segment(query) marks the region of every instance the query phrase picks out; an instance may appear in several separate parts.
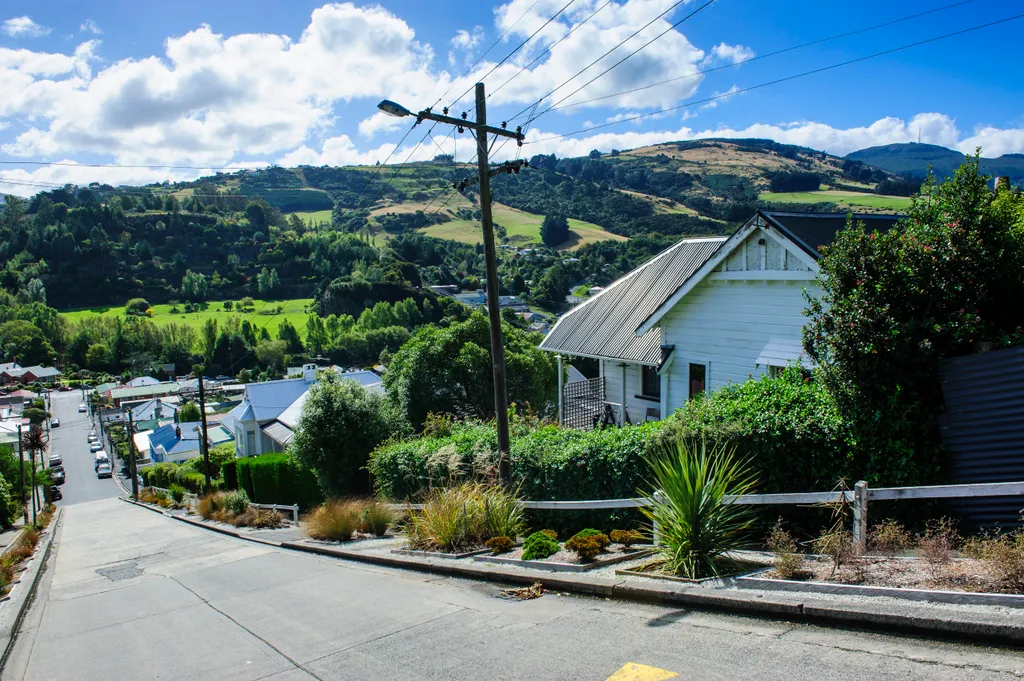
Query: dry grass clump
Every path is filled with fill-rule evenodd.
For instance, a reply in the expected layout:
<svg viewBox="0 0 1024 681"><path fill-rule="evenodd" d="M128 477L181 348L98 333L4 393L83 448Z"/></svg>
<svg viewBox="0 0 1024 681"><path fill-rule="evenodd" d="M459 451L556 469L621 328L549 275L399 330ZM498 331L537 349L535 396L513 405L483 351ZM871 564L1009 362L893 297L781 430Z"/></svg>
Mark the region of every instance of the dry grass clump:
<svg viewBox="0 0 1024 681"><path fill-rule="evenodd" d="M894 520L887 520L875 526L869 536L869 546L877 553L888 558L895 557L897 553L906 550L911 547L913 543L911 534L899 523Z"/></svg>
<svg viewBox="0 0 1024 681"><path fill-rule="evenodd" d="M833 576L843 565L851 563L854 557L852 538L851 532L842 527L836 527L812 541L815 551L830 558L833 565L831 575Z"/></svg>
<svg viewBox="0 0 1024 681"><path fill-rule="evenodd" d="M252 510L248 496L244 490L231 490L212 493L200 498L196 504L196 511L204 520L213 520L241 526L236 524L236 519Z"/></svg>
<svg viewBox="0 0 1024 681"><path fill-rule="evenodd" d="M920 556L924 559L934 568L948 564L952 560L952 555L959 542L959 535L952 520L948 518L941 518L928 523L925 530L918 538L917 545Z"/></svg>
<svg viewBox="0 0 1024 681"><path fill-rule="evenodd" d="M793 537L782 525L780 519L773 528L767 542L769 550L775 555L775 571L780 579L791 580L800 574L803 569L804 558L797 550L797 544Z"/></svg>
<svg viewBox="0 0 1024 681"><path fill-rule="evenodd" d="M504 536L514 539L525 530L524 509L516 494L501 486L492 486L479 483L465 483L457 486L432 490L424 503L422 510L413 512L405 525L404 534L413 549L455 552L480 546L493 537Z"/></svg>
<svg viewBox="0 0 1024 681"><path fill-rule="evenodd" d="M349 541L360 527L362 522L362 516L364 509L361 503L348 500L330 500L315 509L310 515L306 523L305 528L307 535L314 539L329 541Z"/></svg>
<svg viewBox="0 0 1024 681"><path fill-rule="evenodd" d="M963 555L982 561L988 573L996 582L1000 590L1007 593L1024 593L1024 529L1006 534L997 533L980 537L972 537L965 542L962 548Z"/></svg>
<svg viewBox="0 0 1024 681"><path fill-rule="evenodd" d="M251 527L255 529L275 529L284 526L284 518L280 513L275 510L269 509L258 509L251 506L242 513L234 517L233 524L237 527Z"/></svg>
<svg viewBox="0 0 1024 681"><path fill-rule="evenodd" d="M368 534L372 534L378 537L384 537L389 527L395 522L396 514L389 504L378 501L369 501L366 505L362 512L360 526L360 531Z"/></svg>

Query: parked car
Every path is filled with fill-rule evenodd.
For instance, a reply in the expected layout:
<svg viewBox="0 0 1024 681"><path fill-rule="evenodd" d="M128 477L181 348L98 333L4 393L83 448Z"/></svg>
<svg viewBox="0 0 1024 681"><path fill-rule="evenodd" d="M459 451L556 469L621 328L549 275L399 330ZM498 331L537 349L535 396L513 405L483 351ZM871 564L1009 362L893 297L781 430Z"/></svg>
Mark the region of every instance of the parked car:
<svg viewBox="0 0 1024 681"><path fill-rule="evenodd" d="M109 462L105 462L99 464L96 469L97 477L100 478L112 478L112 468Z"/></svg>
<svg viewBox="0 0 1024 681"><path fill-rule="evenodd" d="M79 413L83 413L87 412L88 409L86 403L83 402L79 404L78 411Z"/></svg>
<svg viewBox="0 0 1024 681"><path fill-rule="evenodd" d="M58 466L58 467L51 467L51 477L55 485L64 485L66 478L66 474L63 468Z"/></svg>
<svg viewBox="0 0 1024 681"><path fill-rule="evenodd" d="M51 485L49 493L49 497L51 501L54 501L62 499L62 493L57 485Z"/></svg>
<svg viewBox="0 0 1024 681"><path fill-rule="evenodd" d="M88 437L89 444L97 442L99 440L98 436L94 433L90 433Z"/></svg>
<svg viewBox="0 0 1024 681"><path fill-rule="evenodd" d="M48 463L49 467L53 468L62 466L62 457L58 454L52 454L49 456Z"/></svg>
<svg viewBox="0 0 1024 681"><path fill-rule="evenodd" d="M53 418L51 421L51 428L56 428L60 426L60 422L58 418Z"/></svg>
<svg viewBox="0 0 1024 681"><path fill-rule="evenodd" d="M108 456L105 451L99 450L101 451L96 452L94 463L94 469L98 470L99 466L104 463L110 466L110 461Z"/></svg>
<svg viewBox="0 0 1024 681"><path fill-rule="evenodd" d="M90 452L94 452L101 451L103 447L102 443L96 441L91 443L90 444Z"/></svg>

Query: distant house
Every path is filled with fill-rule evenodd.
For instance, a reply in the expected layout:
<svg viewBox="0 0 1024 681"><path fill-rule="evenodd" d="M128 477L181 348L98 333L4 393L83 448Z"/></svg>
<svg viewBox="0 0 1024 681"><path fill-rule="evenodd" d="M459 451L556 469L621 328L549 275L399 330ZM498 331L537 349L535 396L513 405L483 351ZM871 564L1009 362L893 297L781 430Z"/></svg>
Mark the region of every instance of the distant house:
<svg viewBox="0 0 1024 681"><path fill-rule="evenodd" d="M27 403L31 402L38 398L38 394L32 391L22 389L22 390L13 391L5 395L0 395L0 405L11 405L20 407Z"/></svg>
<svg viewBox="0 0 1024 681"><path fill-rule="evenodd" d="M140 431L149 430L154 430L159 427L161 421L176 420L178 405L161 398L154 398L132 408L132 418L136 429Z"/></svg>
<svg viewBox="0 0 1024 681"><path fill-rule="evenodd" d="M460 287L457 285L433 285L428 288L441 296L452 296L460 292Z"/></svg>
<svg viewBox="0 0 1024 681"><path fill-rule="evenodd" d="M161 382L157 379L149 376L141 376L132 379L125 384L126 387L136 387L157 385Z"/></svg>
<svg viewBox="0 0 1024 681"><path fill-rule="evenodd" d="M60 375L60 371L54 368L38 366L21 367L15 362L0 365L0 384L28 384L36 382L51 386Z"/></svg>
<svg viewBox="0 0 1024 681"><path fill-rule="evenodd" d="M179 463L201 455L202 422L182 422L184 423L169 424L156 429L149 433L149 454L153 463L170 462ZM207 428L209 448L234 440L232 433L221 425L208 424Z"/></svg>
<svg viewBox="0 0 1024 681"><path fill-rule="evenodd" d="M595 414L611 411L619 423L664 418L697 394L780 370L790 364L810 364L801 347L806 293L821 294L817 284L819 248L832 242L847 220L847 215L759 211L731 237L684 239L562 316L539 346L562 357L587 357L599 360L600 375L585 399L574 389L572 410L579 426L591 423ZM887 231L901 218L894 215L854 215L871 230Z"/></svg>
<svg viewBox="0 0 1024 681"><path fill-rule="evenodd" d="M487 305L487 295L481 288L476 291L456 294L452 296L456 300L471 307L481 307ZM529 311L529 306L517 296L499 296L499 307L504 308L510 308L516 311Z"/></svg>
<svg viewBox="0 0 1024 681"><path fill-rule="evenodd" d="M115 406L121 406L122 402L129 402L143 400L175 394L179 392L179 385L174 382L159 382L155 384L134 387L126 386L112 389L109 394Z"/></svg>
<svg viewBox="0 0 1024 681"><path fill-rule="evenodd" d="M225 417L224 422L234 429L237 456L250 456L283 451L291 441L298 423L302 406L309 389L316 382L317 364L306 364L300 377L246 384L242 402ZM384 392L380 377L372 371L338 372L341 378L356 381L367 389Z"/></svg>

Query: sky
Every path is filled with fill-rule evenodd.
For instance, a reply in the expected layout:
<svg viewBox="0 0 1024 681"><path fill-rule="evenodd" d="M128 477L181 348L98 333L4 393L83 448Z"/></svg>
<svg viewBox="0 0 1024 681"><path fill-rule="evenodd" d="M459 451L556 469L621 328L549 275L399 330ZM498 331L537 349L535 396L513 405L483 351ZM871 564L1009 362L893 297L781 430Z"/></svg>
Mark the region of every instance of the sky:
<svg viewBox="0 0 1024 681"><path fill-rule="evenodd" d="M428 159L444 151L465 162L475 157L472 137L446 126L383 115L375 106L386 97L414 111L449 106L454 115L476 116L472 87L481 79L488 91L487 122L525 126L526 143L497 142L492 149L495 160L552 152L560 157L702 137L762 137L843 155L868 146L918 140L987 156L1024 152L1024 73L1015 64L1023 17L806 76L800 74L1023 14L1024 0L973 1L789 0L781 3L741 0L513 0L506 3L392 0L376 4L265 0L49 2L7 0L0 5L0 192L27 195L64 182L129 184L188 179L214 171L275 163L283 166L394 163Z"/></svg>

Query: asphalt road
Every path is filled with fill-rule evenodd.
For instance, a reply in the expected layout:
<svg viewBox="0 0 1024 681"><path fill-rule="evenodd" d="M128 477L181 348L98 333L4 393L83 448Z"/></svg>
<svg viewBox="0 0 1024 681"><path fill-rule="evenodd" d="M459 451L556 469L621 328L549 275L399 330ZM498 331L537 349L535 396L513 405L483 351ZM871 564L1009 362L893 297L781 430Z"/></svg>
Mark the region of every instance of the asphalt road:
<svg viewBox="0 0 1024 681"><path fill-rule="evenodd" d="M67 506L116 496L123 491L113 479L98 479L94 470L94 455L90 453L87 437L93 426L89 414L76 411L82 400L81 391L74 390L69 392L51 392L51 413L59 419L61 426L50 429L50 453L56 452L62 456L67 481L61 487L63 498L55 503L59 506Z"/></svg>
<svg viewBox="0 0 1024 681"><path fill-rule="evenodd" d="M111 498L68 507L58 525L50 557L3 673L3 679L216 679L272 679L276 681L307 679L512 679L605 680L630 662L678 673L680 679L958 679L1015 679L1024 673L1024 653L660 607L552 594L528 602L499 599L500 586L351 563L245 542L196 528ZM633 675L631 679L668 678Z"/></svg>

